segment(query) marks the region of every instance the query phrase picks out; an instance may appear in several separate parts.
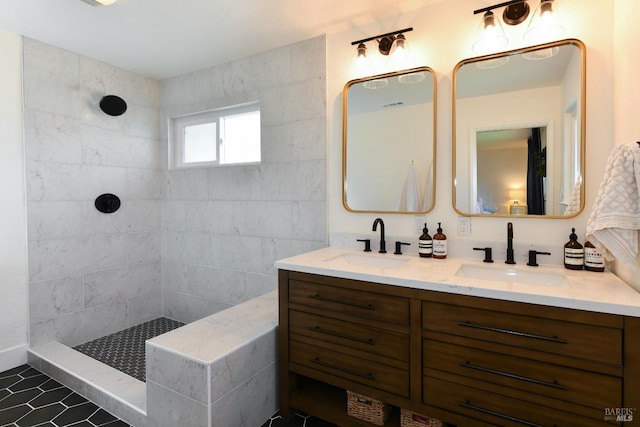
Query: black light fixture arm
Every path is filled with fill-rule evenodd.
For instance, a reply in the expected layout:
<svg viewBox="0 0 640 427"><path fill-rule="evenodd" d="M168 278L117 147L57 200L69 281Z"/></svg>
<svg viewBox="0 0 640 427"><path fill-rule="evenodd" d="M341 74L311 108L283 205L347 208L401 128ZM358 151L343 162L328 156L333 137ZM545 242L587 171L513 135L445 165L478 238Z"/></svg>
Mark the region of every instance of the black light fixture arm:
<svg viewBox="0 0 640 427"><path fill-rule="evenodd" d="M510 0L512 1L507 1L502 3L491 6L476 10L472 13L477 14L487 12L500 7L513 5L519 3L521 3L527 0Z"/></svg>
<svg viewBox="0 0 640 427"><path fill-rule="evenodd" d="M354 41L350 44L355 45L357 45L361 43L365 43L373 40L377 40L385 37L394 36L404 33L408 32L413 31L413 27L409 27L404 29L391 32L374 36L360 40ZM517 1L521 1L523 0L519 0Z"/></svg>

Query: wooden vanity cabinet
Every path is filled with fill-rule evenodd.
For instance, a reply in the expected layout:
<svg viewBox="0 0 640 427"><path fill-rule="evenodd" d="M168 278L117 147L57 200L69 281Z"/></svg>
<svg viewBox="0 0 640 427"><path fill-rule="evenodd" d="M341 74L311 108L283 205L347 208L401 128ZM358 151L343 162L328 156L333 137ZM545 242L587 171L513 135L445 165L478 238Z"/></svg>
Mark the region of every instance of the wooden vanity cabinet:
<svg viewBox="0 0 640 427"><path fill-rule="evenodd" d="M386 425L399 425L398 408L405 408L460 426L594 426L621 425L614 420L605 420L605 408L640 408L640 323L637 318L415 289L281 270L279 274L280 322L279 326L280 408L284 415L296 409L340 425L372 425L347 416L346 411L346 389L386 402L397 408Z"/></svg>

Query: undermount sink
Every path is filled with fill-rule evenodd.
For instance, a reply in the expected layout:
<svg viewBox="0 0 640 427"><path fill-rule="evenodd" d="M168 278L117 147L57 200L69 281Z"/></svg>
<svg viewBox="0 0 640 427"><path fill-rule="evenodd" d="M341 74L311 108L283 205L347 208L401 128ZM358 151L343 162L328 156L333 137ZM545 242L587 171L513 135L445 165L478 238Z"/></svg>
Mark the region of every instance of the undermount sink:
<svg viewBox="0 0 640 427"><path fill-rule="evenodd" d="M386 255L368 254L342 254L325 260L325 262L338 261L343 261L349 264L367 267L390 268L398 268L405 264L408 260L408 258L399 258L391 254Z"/></svg>
<svg viewBox="0 0 640 427"><path fill-rule="evenodd" d="M566 277L561 274L552 272L536 271L525 269L514 268L503 266L489 266L469 264L462 264L456 273L457 276L479 279L492 280L517 284L552 286L558 286L566 282Z"/></svg>

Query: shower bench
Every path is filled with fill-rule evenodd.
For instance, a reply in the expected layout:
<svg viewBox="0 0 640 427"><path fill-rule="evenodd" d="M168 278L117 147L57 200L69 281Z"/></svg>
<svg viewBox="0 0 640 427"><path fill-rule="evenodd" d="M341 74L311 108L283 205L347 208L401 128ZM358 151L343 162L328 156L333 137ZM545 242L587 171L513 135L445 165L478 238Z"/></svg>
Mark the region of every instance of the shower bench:
<svg viewBox="0 0 640 427"><path fill-rule="evenodd" d="M40 345L29 350L29 363L135 427L173 427L177 425L184 427L207 427L215 425L236 426L259 425L276 412L278 407L276 386L278 301L277 290L180 327L146 342L146 361L147 383L142 382L57 342Z"/></svg>

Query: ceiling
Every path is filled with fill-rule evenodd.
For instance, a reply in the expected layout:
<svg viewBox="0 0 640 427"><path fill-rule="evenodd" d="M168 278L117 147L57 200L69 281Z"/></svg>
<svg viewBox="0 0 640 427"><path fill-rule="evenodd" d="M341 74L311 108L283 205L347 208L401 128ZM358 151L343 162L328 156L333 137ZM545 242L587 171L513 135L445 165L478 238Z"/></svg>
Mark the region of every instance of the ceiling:
<svg viewBox="0 0 640 427"><path fill-rule="evenodd" d="M111 6L92 6L80 0L0 0L0 28L55 46L149 77L162 79L198 70L328 33L338 32L365 25L395 15L412 11L444 0L174 0L119 0Z"/></svg>

